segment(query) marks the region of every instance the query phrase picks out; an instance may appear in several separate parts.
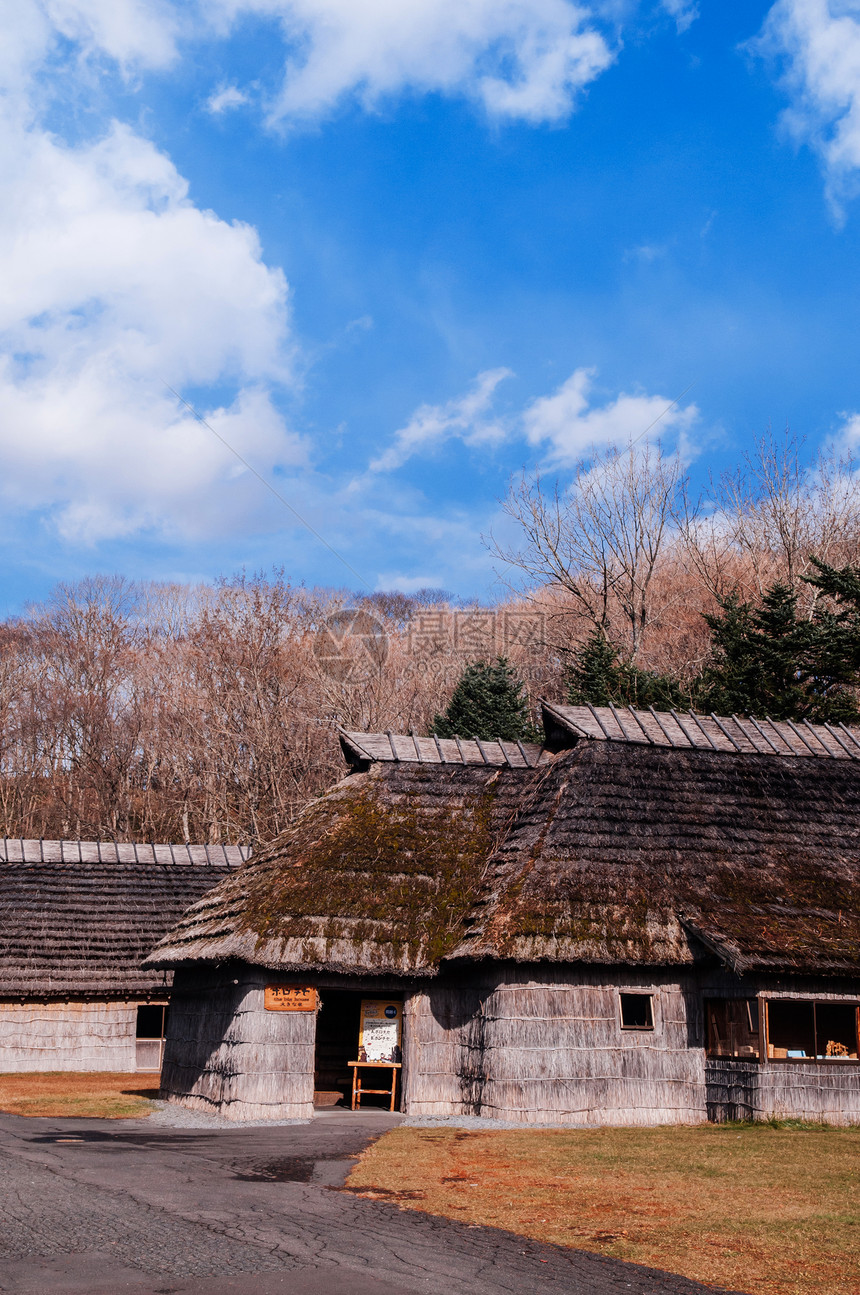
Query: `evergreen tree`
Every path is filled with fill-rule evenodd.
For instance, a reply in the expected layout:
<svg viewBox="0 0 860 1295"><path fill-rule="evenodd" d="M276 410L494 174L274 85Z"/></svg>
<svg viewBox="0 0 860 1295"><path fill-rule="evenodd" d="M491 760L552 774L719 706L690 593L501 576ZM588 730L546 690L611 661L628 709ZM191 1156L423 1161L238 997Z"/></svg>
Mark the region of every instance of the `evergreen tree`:
<svg viewBox="0 0 860 1295"><path fill-rule="evenodd" d="M620 662L616 648L611 644L602 629L598 627L587 641L573 652L573 662L566 672L568 701L575 705L590 703L594 705L630 705L640 708L668 709L689 706L691 700L678 682L670 677L641 669L629 663Z"/></svg>
<svg viewBox="0 0 860 1295"><path fill-rule="evenodd" d="M431 734L444 738L477 736L482 739L527 740L540 740L540 736L531 723L528 701L523 691L523 685L504 657L499 657L495 663L480 661L468 665L459 679L444 715L436 715L430 730Z"/></svg>
<svg viewBox="0 0 860 1295"><path fill-rule="evenodd" d="M733 594L721 601L720 613L703 616L711 630L713 662L704 670L696 688L697 707L720 714L738 714L786 719L837 722L859 718L851 687L856 681L860 658L860 637L857 632L857 606L842 615L820 608L812 620L797 619L797 595L787 585L777 582L765 594L758 609ZM820 579L829 582L841 573L821 570Z"/></svg>

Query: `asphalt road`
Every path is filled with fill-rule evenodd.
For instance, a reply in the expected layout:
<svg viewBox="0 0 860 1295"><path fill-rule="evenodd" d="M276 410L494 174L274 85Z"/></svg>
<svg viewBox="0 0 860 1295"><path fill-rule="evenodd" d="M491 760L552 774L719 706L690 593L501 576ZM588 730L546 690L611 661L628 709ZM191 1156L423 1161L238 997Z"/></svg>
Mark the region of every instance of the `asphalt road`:
<svg viewBox="0 0 860 1295"><path fill-rule="evenodd" d="M327 1111L308 1125L209 1131L147 1127L146 1121L47 1120L0 1116L0 1292L21 1295L385 1295L697 1295L707 1288L680 1278L588 1254L534 1243L498 1230L470 1226L358 1198L340 1189L353 1156L398 1119L385 1113Z"/></svg>

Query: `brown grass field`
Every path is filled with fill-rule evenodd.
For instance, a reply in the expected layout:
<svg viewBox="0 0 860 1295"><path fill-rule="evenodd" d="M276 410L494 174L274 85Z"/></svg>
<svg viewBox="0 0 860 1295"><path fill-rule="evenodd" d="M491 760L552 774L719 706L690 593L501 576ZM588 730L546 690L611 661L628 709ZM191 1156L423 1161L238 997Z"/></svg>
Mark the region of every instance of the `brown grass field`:
<svg viewBox="0 0 860 1295"><path fill-rule="evenodd" d="M158 1074L99 1072L36 1072L0 1074L0 1111L9 1114L55 1118L82 1117L115 1119L147 1116L151 1110L151 1100L157 1096L159 1084Z"/></svg>
<svg viewBox="0 0 860 1295"><path fill-rule="evenodd" d="M547 1242L583 1249L681 1274L703 1283L758 1295L860 1295L860 1128L842 1129L788 1123L775 1124L555 1131L474 1131L401 1127L386 1134L367 1151L349 1176L348 1191L473 1224L488 1225Z"/></svg>

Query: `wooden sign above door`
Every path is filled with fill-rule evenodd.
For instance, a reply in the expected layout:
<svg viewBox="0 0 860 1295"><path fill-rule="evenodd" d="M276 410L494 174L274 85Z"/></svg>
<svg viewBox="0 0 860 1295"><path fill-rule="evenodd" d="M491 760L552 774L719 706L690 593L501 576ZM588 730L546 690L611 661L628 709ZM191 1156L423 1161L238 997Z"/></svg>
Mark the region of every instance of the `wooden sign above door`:
<svg viewBox="0 0 860 1295"><path fill-rule="evenodd" d="M317 1007L317 992L315 988L291 985L266 985L264 995L264 1010L278 1011L313 1012Z"/></svg>

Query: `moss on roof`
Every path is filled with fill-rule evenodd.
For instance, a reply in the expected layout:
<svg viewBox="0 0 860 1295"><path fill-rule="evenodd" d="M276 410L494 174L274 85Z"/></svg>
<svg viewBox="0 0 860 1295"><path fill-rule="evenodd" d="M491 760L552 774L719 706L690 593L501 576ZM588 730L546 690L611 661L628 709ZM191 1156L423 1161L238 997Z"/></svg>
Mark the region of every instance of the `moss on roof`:
<svg viewBox="0 0 860 1295"><path fill-rule="evenodd" d="M543 780L541 793L521 816L497 853L491 899L482 922L459 948L458 955L660 964L690 961L697 955L688 935L698 935L738 971L751 969L842 973L860 968L860 770L854 763L745 754L730 757L705 751L585 742L561 758Z"/></svg>
<svg viewBox="0 0 860 1295"><path fill-rule="evenodd" d="M482 889L486 868L501 835L520 803L522 789L535 775L529 769L388 764L352 776L310 806L287 832L192 911L150 959L157 966L195 957L241 956L267 965L314 966L419 972L433 967L462 939L465 921Z"/></svg>
<svg viewBox="0 0 860 1295"><path fill-rule="evenodd" d="M753 969L802 974L856 974L860 966L860 764L850 761L586 740L535 770L390 762L349 777L308 809L286 834L190 910L148 961L152 967L235 957L274 967L431 974L445 958L681 965L716 954L739 972Z"/></svg>

